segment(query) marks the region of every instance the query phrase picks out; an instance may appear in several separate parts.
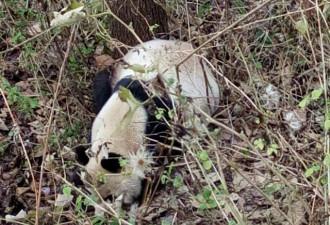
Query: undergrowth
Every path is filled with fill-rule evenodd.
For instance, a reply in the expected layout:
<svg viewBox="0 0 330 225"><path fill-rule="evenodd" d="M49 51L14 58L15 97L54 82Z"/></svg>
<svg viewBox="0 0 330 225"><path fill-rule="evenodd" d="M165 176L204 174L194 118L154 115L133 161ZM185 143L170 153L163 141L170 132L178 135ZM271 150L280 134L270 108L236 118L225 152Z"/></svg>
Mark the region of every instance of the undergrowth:
<svg viewBox="0 0 330 225"><path fill-rule="evenodd" d="M171 36L181 40L191 42L196 48L207 43L198 53L212 69L221 89L221 97L217 112L211 116L199 112L200 116L206 118L209 124L192 131L190 136L179 139L183 154L175 157L158 178L163 186L154 195L148 194L149 204L128 212L122 211L118 213L100 205L106 212L105 217L95 217L91 209L96 204L98 197L93 195L77 183L73 174L80 168L75 162L71 149L80 144L87 143L93 117L91 85L97 68L95 63L97 56L104 55L117 46L108 33L111 28L107 15L99 14L106 11L105 2L93 0L84 2L84 9L88 16L71 26L50 28L51 13L68 5L68 1L38 1L11 0L0 2L0 80L1 84L0 113L0 220L5 221L5 216L18 214L21 209L28 213L21 223L28 224L35 223L37 214L39 223L60 224L72 223L77 224L244 224L330 224L329 210L330 180L330 143L329 139L330 119L329 85L330 63L330 34L329 29L330 1L251 1L245 0L223 1L166 1L165 7L171 19ZM162 117L164 112L158 112L157 117ZM65 205L58 201L60 195ZM158 26L151 24L150 30Z"/></svg>

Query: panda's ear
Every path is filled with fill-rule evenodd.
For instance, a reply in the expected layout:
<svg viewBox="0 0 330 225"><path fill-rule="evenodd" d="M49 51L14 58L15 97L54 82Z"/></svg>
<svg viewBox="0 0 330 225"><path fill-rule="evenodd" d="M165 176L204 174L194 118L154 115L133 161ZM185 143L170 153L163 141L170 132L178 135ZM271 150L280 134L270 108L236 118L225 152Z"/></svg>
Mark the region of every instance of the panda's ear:
<svg viewBox="0 0 330 225"><path fill-rule="evenodd" d="M103 70L97 73L94 80L93 89L93 98L95 105L96 110L97 114L99 112L110 97L112 93L112 88L110 84L110 80L112 77L114 69L111 67L108 68Z"/></svg>
<svg viewBox="0 0 330 225"><path fill-rule="evenodd" d="M101 162L101 166L106 170L112 173L120 173L122 168L120 165L119 158L123 156L122 155L110 152L108 158L109 159L102 159Z"/></svg>
<svg viewBox="0 0 330 225"><path fill-rule="evenodd" d="M89 158L86 153L86 150L89 148L86 146L81 146L83 145L79 146L78 146L73 149L74 153L75 151L76 157L76 161L82 165L85 166L89 162Z"/></svg>

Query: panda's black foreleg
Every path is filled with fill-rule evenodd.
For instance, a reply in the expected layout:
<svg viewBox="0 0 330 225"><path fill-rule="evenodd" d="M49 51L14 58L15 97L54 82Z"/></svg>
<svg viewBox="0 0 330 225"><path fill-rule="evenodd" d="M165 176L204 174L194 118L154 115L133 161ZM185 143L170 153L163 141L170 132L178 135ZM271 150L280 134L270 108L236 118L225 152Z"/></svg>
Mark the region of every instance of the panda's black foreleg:
<svg viewBox="0 0 330 225"><path fill-rule="evenodd" d="M110 97L112 93L112 89L110 84L110 80L114 71L110 68L107 68L97 73L94 79L93 88L93 100L95 105L96 113L100 113L99 112Z"/></svg>
<svg viewBox="0 0 330 225"><path fill-rule="evenodd" d="M75 147L71 150L75 153L75 160L80 164L83 166L84 166L89 162L89 158L87 154L86 155L86 150L91 146L89 145L79 145ZM84 182L81 179L78 166L76 166L72 168L73 169L67 171L67 180L70 182L75 184L75 186L80 187L84 186Z"/></svg>

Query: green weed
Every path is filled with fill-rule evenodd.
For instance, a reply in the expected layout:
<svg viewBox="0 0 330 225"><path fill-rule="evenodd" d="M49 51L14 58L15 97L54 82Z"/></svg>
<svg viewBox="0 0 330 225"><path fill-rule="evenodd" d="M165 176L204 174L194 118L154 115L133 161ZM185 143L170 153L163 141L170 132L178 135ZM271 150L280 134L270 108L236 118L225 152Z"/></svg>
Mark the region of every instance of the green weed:
<svg viewBox="0 0 330 225"><path fill-rule="evenodd" d="M9 83L5 81L5 82L2 83L1 88L8 92L8 101L9 105L13 106L18 110L24 112L27 118L31 118L30 117L33 113L35 108L37 108L39 106L38 101L36 98L32 98L24 95L22 94L21 93L17 87L11 87Z"/></svg>

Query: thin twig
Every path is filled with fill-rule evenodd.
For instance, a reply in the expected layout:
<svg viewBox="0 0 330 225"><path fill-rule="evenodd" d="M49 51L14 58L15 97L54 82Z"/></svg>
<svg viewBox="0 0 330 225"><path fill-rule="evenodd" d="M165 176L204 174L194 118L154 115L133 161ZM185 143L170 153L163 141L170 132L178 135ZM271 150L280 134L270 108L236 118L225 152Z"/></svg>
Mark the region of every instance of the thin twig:
<svg viewBox="0 0 330 225"><path fill-rule="evenodd" d="M14 46L13 47L0 52L0 55L5 53L8 52L9 52L27 43L50 31L50 30L54 28L55 27L51 27L46 30L26 40Z"/></svg>
<svg viewBox="0 0 330 225"><path fill-rule="evenodd" d="M316 10L318 25L319 36L320 42L322 65L322 71L323 87L325 102L325 110L324 108L325 114L325 120L329 119L328 116L329 114L327 90L327 78L325 66L325 56L324 49L323 36L321 23L320 18L320 11L321 11L318 4L318 1L314 1L316 2ZM325 191L324 198L325 209L328 213L329 209L329 204L328 202L330 198L330 167L327 163L325 166L325 170L327 175L327 188L324 188ZM326 156L330 154L329 139L329 135L327 135L327 131L325 131L324 154ZM330 223L330 216L327 221L329 225ZM322 16L322 11L321 14Z"/></svg>
<svg viewBox="0 0 330 225"><path fill-rule="evenodd" d="M247 27L253 25L260 23L269 21L279 18L285 17L289 15L295 14L303 12L305 12L315 9L315 7L311 7L306 9L294 11L292 12L288 12L288 13L276 16L275 16L268 18L257 20L254 21L237 27L233 29L235 30L239 30Z"/></svg>
<svg viewBox="0 0 330 225"><path fill-rule="evenodd" d="M293 223L288 217L275 203L270 197L261 190L258 186L251 182L251 180L246 177L237 167L237 166L227 160L225 156L223 159L225 160L227 164L231 166L238 174L258 191L267 201L271 203L274 208L286 219L289 224L293 225Z"/></svg>
<svg viewBox="0 0 330 225"><path fill-rule="evenodd" d="M189 54L180 62L176 65L177 70L179 69L177 68L192 56L204 47L211 42L216 39L224 33L232 29L238 25L241 22L245 20L261 8L273 1L275 0L268 0L248 13L240 19L235 22L216 34L211 38L202 44L197 48L195 49Z"/></svg>
<svg viewBox="0 0 330 225"><path fill-rule="evenodd" d="M285 179L284 178L281 173L273 168L265 159L249 140L244 134L239 133L216 120L206 113L206 112L196 105L195 104L195 109L196 109L203 115L204 115L208 122L212 124L212 123L230 132L234 135L242 140L249 145L249 146L253 151L260 159L265 165L268 168L282 180L291 190L295 190L295 188Z"/></svg>
<svg viewBox="0 0 330 225"><path fill-rule="evenodd" d="M34 175L31 163L29 159L28 153L27 152L21 135L18 128L18 134L17 134L19 138L20 142L24 152L25 157L28 163L29 168L32 179L33 186L35 193L35 197L36 203L38 200L38 191L35 178ZM18 125L16 122L14 117L12 113L9 105L5 95L2 89L0 88L1 95L3 96L4 101L9 113L11 118L14 125L18 127ZM38 210L36 210L36 225L38 225Z"/></svg>
<svg viewBox="0 0 330 225"><path fill-rule="evenodd" d="M67 185L71 187L81 195L92 203L94 207L99 209L103 211L116 218L120 224L122 223L128 225L130 225L131 224L121 218L119 218L118 214L108 205L107 204L107 208L103 207L102 205L97 203L96 201L86 194L79 188L75 187L72 183L68 182L67 180L55 173L51 173L54 175L58 178L62 180ZM97 189L94 189L95 193L99 195L97 196L101 199L102 203L106 204L106 203L96 190ZM94 187L90 184L89 183L90 187ZM108 207L111 211L111 212L107 209Z"/></svg>
<svg viewBox="0 0 330 225"><path fill-rule="evenodd" d="M239 93L247 99L255 109L255 110L264 115L264 112L261 111L249 96L225 76L215 68L211 62L204 57L203 58L204 60L208 65L214 71L225 80L226 83L234 88Z"/></svg>
<svg viewBox="0 0 330 225"><path fill-rule="evenodd" d="M107 3L108 2L105 2L107 7L108 11L101 13L93 15L90 15L90 17L95 17L93 18L105 15L111 15L113 17L119 22L132 33L132 34L140 44L144 51L145 49L146 51L145 45L144 47L143 42L140 38L136 33L133 28L132 28L123 21L113 13Z"/></svg>
<svg viewBox="0 0 330 225"><path fill-rule="evenodd" d="M43 153L42 161L41 165L40 174L39 185L39 189L38 198L36 206L36 212L38 212L40 204L42 183L44 171L44 165L46 157L46 153L48 152L48 143L50 132L52 121L54 116L56 100L59 93L59 88L60 88L66 62L68 58L72 44L73 38L77 27L75 26L71 29L71 34L68 43L67 47L67 51L65 53L64 59L61 66L59 73L59 75L56 88L54 95L51 112L49 117L47 130L46 134L45 147Z"/></svg>

